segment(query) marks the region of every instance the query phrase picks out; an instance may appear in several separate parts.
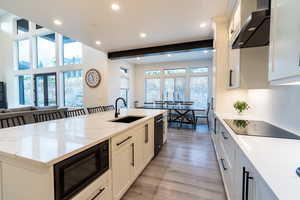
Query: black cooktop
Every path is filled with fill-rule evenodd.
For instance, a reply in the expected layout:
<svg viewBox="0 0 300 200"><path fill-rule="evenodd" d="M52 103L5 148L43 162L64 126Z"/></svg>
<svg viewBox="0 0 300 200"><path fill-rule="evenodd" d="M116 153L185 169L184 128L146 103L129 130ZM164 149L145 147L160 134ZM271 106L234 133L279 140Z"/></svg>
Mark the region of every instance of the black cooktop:
<svg viewBox="0 0 300 200"><path fill-rule="evenodd" d="M300 140L300 136L298 136L285 130L284 130L273 125L263 121L242 120L230 120L226 119L224 120L237 135L254 136L267 137L278 138L291 139L295 139Z"/></svg>

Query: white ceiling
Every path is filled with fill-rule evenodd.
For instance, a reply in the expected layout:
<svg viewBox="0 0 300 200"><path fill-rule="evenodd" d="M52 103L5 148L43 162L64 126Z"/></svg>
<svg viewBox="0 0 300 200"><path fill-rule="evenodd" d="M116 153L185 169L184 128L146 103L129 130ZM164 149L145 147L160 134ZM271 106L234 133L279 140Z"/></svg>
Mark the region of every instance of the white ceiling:
<svg viewBox="0 0 300 200"><path fill-rule="evenodd" d="M213 53L213 51L211 50L209 51L194 51L178 53L168 54L160 55L148 56L136 58L120 59L123 61L133 64L143 64L158 63L171 62L186 61L190 61L208 59L212 59Z"/></svg>
<svg viewBox="0 0 300 200"><path fill-rule="evenodd" d="M28 0L24 1L16 0L1 0L0 7L20 17L23 17L58 32L62 33L87 45L106 51L124 50L133 48L137 48L182 42L212 38L211 17L222 15L227 12L228 0L84 0ZM114 1L120 5L120 11L113 11L110 6ZM59 27L53 24L53 19L58 19L62 21L63 25ZM140 38L138 34L142 32L147 34L147 38ZM200 29L200 23L208 23L207 27ZM102 42L101 47L95 44L96 39Z"/></svg>

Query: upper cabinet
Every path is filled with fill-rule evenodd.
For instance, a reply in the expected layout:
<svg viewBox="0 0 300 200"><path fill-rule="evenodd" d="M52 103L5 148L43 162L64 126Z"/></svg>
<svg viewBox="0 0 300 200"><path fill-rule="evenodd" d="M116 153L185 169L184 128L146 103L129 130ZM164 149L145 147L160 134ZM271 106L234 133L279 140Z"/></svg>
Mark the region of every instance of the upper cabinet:
<svg viewBox="0 0 300 200"><path fill-rule="evenodd" d="M272 0L271 13L270 53L269 58L269 80L276 84L281 84L299 82L300 80L300 31L299 27L300 21L300 14L298 10L299 6L299 0Z"/></svg>
<svg viewBox="0 0 300 200"><path fill-rule="evenodd" d="M257 9L257 0L237 0L235 5L231 16L229 21L228 34L228 45L229 49L228 54L228 70L227 74L228 78L228 89L263 89L268 87L268 52L269 50L267 46L262 47L258 47L237 49L233 49L232 46L239 34L243 24L246 22L251 13Z"/></svg>

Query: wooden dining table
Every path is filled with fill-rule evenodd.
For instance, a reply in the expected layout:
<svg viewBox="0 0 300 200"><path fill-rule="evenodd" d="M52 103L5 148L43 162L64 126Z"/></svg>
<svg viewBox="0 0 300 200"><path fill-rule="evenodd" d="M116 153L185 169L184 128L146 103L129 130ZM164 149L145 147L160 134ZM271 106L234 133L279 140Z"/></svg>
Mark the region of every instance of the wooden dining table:
<svg viewBox="0 0 300 200"><path fill-rule="evenodd" d="M175 122L180 123L180 126L181 128L183 123L187 123L191 124L195 126L196 121L195 116L195 112L202 112L206 111L205 109L198 107L194 105L177 105L159 104L155 104L151 105L146 105L136 108L149 109L157 109L168 110L171 114L173 110L176 115L174 118L169 117L169 122ZM192 116L192 119L189 117Z"/></svg>

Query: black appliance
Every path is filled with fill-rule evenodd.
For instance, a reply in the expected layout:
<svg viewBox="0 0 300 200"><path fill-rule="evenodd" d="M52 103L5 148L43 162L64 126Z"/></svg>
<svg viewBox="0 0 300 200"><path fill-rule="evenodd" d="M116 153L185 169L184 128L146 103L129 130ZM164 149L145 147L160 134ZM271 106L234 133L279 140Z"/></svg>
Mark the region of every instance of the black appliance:
<svg viewBox="0 0 300 200"><path fill-rule="evenodd" d="M163 115L159 115L154 118L155 127L154 128L154 153L155 157L160 151L163 145L163 140L164 128L164 124Z"/></svg>
<svg viewBox="0 0 300 200"><path fill-rule="evenodd" d="M250 15L243 26L242 27L239 33L232 46L233 49L246 48L254 47L265 46L269 45L270 31L271 0L257 0L257 10Z"/></svg>
<svg viewBox="0 0 300 200"><path fill-rule="evenodd" d="M277 138L290 139L295 139L300 140L300 137L296 135L285 130L263 121L242 120L229 120L225 119L226 124L238 135L252 136L267 137Z"/></svg>
<svg viewBox="0 0 300 200"><path fill-rule="evenodd" d="M55 196L55 200L68 200L78 193L99 177L109 169L109 144L108 140L107 140L91 148L58 163L54 167L54 178Z"/></svg>
<svg viewBox="0 0 300 200"><path fill-rule="evenodd" d="M0 109L7 109L7 101L6 90L6 86L4 82L0 82Z"/></svg>

